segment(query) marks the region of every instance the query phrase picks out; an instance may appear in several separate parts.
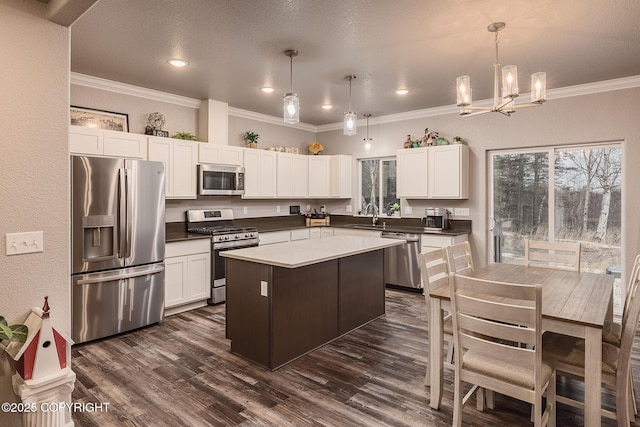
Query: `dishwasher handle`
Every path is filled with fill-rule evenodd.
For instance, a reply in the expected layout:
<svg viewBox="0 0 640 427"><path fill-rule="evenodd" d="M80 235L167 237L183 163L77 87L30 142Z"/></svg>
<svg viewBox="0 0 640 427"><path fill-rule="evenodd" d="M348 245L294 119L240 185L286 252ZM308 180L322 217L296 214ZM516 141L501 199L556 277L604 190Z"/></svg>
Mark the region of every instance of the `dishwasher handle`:
<svg viewBox="0 0 640 427"><path fill-rule="evenodd" d="M382 232L381 238L386 238L404 240L407 242L419 242L420 240L420 236L416 234L409 234L398 232Z"/></svg>

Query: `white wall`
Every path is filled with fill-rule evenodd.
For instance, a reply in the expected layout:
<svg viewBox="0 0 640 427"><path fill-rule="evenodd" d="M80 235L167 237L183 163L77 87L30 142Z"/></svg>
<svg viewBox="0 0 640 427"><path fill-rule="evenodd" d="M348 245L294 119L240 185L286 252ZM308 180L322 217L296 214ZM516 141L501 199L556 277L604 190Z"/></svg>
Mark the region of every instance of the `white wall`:
<svg viewBox="0 0 640 427"><path fill-rule="evenodd" d="M49 296L53 323L60 329L70 332L69 208L68 112L69 98L69 30L45 20L46 4L34 1L0 0L0 38L3 42L3 58L0 70L0 128L0 148L2 153L0 171L0 234L3 248L0 257L0 312L11 324L24 321L32 307L42 305L45 295ZM44 231L44 252L24 255L6 256L4 250L6 232ZM10 383L10 373L0 366L0 402L13 401ZM13 421L0 412L0 424L10 426Z"/></svg>
<svg viewBox="0 0 640 427"><path fill-rule="evenodd" d="M397 149L401 149L407 134L412 134L414 138L423 134L425 128L434 129L450 140L457 134L467 141L471 151L470 168L470 198L465 201L402 201L412 206L414 218L423 216L425 206L448 207L469 207L473 226L472 243L481 265L485 265L489 243L486 235L488 219L487 204L487 150L575 144L608 141L623 141L623 246L624 254L623 267L627 275L636 255L640 250L640 221L637 214L640 208L640 168L636 167L640 160L640 129L637 116L640 109L640 88L623 90L551 100L539 108L520 110L510 117L492 113L479 116L464 118L456 114L451 114L370 126L369 137L373 138L371 154L366 154L364 148L365 127L358 127L358 135L351 137L343 136L341 130L318 133L317 138L326 148L328 154L341 153L360 158L394 155Z"/></svg>

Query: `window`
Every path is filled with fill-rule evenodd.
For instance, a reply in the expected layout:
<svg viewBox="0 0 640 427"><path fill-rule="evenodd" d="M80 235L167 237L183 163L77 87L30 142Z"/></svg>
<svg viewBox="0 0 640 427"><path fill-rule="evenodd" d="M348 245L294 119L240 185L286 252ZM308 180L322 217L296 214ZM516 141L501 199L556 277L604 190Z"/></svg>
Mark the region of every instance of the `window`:
<svg viewBox="0 0 640 427"><path fill-rule="evenodd" d="M491 239L493 246L493 262L522 263L524 259L524 239L580 242L582 246L581 271L604 272L621 265L621 206L622 150L620 144L599 144L578 146L545 148L513 151L497 151L490 153L491 192L489 200L492 205L490 209L492 220Z"/></svg>
<svg viewBox="0 0 640 427"><path fill-rule="evenodd" d="M399 204L400 200L396 195L396 158L379 158L377 159L364 159L359 161L360 191L360 199L359 214L363 215L384 214L391 215L391 207L395 204Z"/></svg>

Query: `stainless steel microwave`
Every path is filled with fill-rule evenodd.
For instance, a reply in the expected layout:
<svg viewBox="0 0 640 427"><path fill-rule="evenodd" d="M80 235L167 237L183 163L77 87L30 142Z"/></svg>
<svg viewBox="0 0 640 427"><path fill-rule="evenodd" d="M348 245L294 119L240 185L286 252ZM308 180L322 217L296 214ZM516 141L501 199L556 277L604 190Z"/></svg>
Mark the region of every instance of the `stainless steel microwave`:
<svg viewBox="0 0 640 427"><path fill-rule="evenodd" d="M244 173L245 171L243 167L214 164L198 164L198 195L244 195Z"/></svg>

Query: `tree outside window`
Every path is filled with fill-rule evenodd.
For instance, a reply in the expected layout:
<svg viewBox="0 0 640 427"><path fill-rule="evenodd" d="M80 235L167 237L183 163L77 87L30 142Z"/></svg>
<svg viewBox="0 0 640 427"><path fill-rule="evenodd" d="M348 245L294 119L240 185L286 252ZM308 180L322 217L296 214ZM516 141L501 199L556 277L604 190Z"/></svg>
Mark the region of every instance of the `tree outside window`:
<svg viewBox="0 0 640 427"><path fill-rule="evenodd" d="M396 194L396 162L395 158L384 158L380 159L364 159L359 161L361 174L360 179L361 184L360 191L360 214L365 215L381 215L390 214L391 207L395 204L399 204L400 201Z"/></svg>

